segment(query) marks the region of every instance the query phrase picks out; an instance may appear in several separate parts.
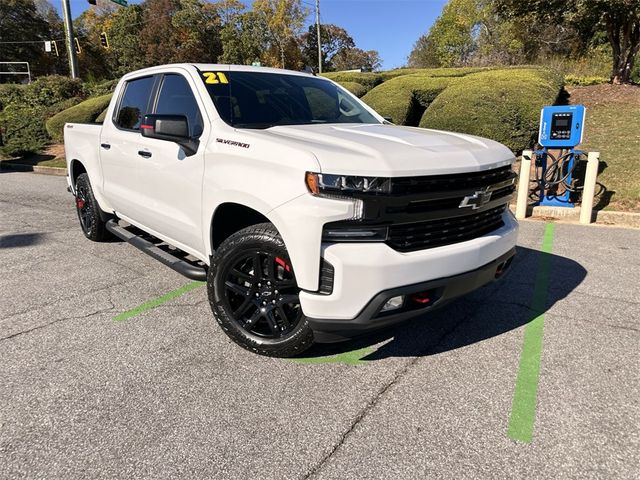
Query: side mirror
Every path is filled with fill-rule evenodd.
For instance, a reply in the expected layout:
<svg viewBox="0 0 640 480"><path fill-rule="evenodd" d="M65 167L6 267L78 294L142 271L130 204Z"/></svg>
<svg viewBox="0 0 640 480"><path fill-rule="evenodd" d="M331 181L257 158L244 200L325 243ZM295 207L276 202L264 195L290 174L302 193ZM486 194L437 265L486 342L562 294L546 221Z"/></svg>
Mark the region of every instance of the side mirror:
<svg viewBox="0 0 640 480"><path fill-rule="evenodd" d="M189 126L187 117L183 115L145 115L144 119L140 127L142 135L145 137L174 142L181 146L188 156L195 154L198 148L199 140L191 138L189 131Z"/></svg>

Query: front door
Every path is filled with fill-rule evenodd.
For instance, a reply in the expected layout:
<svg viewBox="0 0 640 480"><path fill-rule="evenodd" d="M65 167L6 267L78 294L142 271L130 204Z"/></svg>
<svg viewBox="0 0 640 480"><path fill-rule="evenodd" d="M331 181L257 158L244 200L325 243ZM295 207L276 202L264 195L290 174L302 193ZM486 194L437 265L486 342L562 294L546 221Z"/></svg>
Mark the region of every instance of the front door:
<svg viewBox="0 0 640 480"><path fill-rule="evenodd" d="M191 80L178 70L174 73L165 73L159 80L157 97L152 108L152 113L159 114L185 115L188 119L191 136L200 140L198 151L193 155L187 156L182 148L175 143L141 136L140 147L143 153L141 157L141 181L139 186L145 226L171 239L177 247L203 253L202 220L202 186L204 171L204 151L207 137L211 128L209 123L203 120L203 105Z"/></svg>

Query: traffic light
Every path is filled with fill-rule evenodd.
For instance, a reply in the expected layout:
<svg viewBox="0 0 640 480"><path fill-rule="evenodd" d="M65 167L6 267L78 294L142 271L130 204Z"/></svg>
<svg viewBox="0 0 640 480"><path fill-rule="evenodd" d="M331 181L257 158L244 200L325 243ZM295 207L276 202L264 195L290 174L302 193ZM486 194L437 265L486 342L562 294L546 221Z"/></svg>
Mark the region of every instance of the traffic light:
<svg viewBox="0 0 640 480"><path fill-rule="evenodd" d="M75 43L75 50L77 54L79 54L83 51L82 50L79 43L77 36L75 39L74 37Z"/></svg>
<svg viewBox="0 0 640 480"><path fill-rule="evenodd" d="M108 49L109 49L109 44L107 34L106 32L102 32L101 34L100 32L100 41L103 48Z"/></svg>

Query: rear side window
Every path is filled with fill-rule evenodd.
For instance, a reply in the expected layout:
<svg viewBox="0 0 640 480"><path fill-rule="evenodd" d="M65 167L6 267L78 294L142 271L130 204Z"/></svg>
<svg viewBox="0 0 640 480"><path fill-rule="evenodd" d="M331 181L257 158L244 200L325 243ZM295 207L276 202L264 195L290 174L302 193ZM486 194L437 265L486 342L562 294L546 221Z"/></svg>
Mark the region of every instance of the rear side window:
<svg viewBox="0 0 640 480"><path fill-rule="evenodd" d="M150 76L128 81L125 85L124 95L123 95L116 118L116 123L118 127L126 129L139 130L140 124L143 118L147 113L148 105L154 82L154 77Z"/></svg>
<svg viewBox="0 0 640 480"><path fill-rule="evenodd" d="M175 115L184 115L187 117L191 136L195 138L201 135L203 130L203 120L196 99L188 82L182 75L176 74L165 74L163 79L154 113L158 114Z"/></svg>

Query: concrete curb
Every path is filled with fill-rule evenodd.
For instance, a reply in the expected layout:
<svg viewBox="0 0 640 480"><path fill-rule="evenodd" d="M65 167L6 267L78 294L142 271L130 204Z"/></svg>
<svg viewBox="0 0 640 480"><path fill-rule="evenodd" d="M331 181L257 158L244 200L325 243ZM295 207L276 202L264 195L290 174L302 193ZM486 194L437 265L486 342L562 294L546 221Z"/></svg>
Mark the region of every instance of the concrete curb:
<svg viewBox="0 0 640 480"><path fill-rule="evenodd" d="M580 216L580 206L572 208L536 206L532 207L530 205L527 209L527 218L535 219L554 220L558 220L573 223L578 223ZM593 216L592 221L597 225L611 225L623 227L640 228L640 213L613 211L602 210L598 211L593 211ZM515 214L515 205L511 205L510 208Z"/></svg>
<svg viewBox="0 0 640 480"><path fill-rule="evenodd" d="M67 169L63 168L43 166L31 165L23 164L9 163L5 161L0 161L0 170L4 170L26 172L32 172L40 174L48 175L61 176L67 176Z"/></svg>

